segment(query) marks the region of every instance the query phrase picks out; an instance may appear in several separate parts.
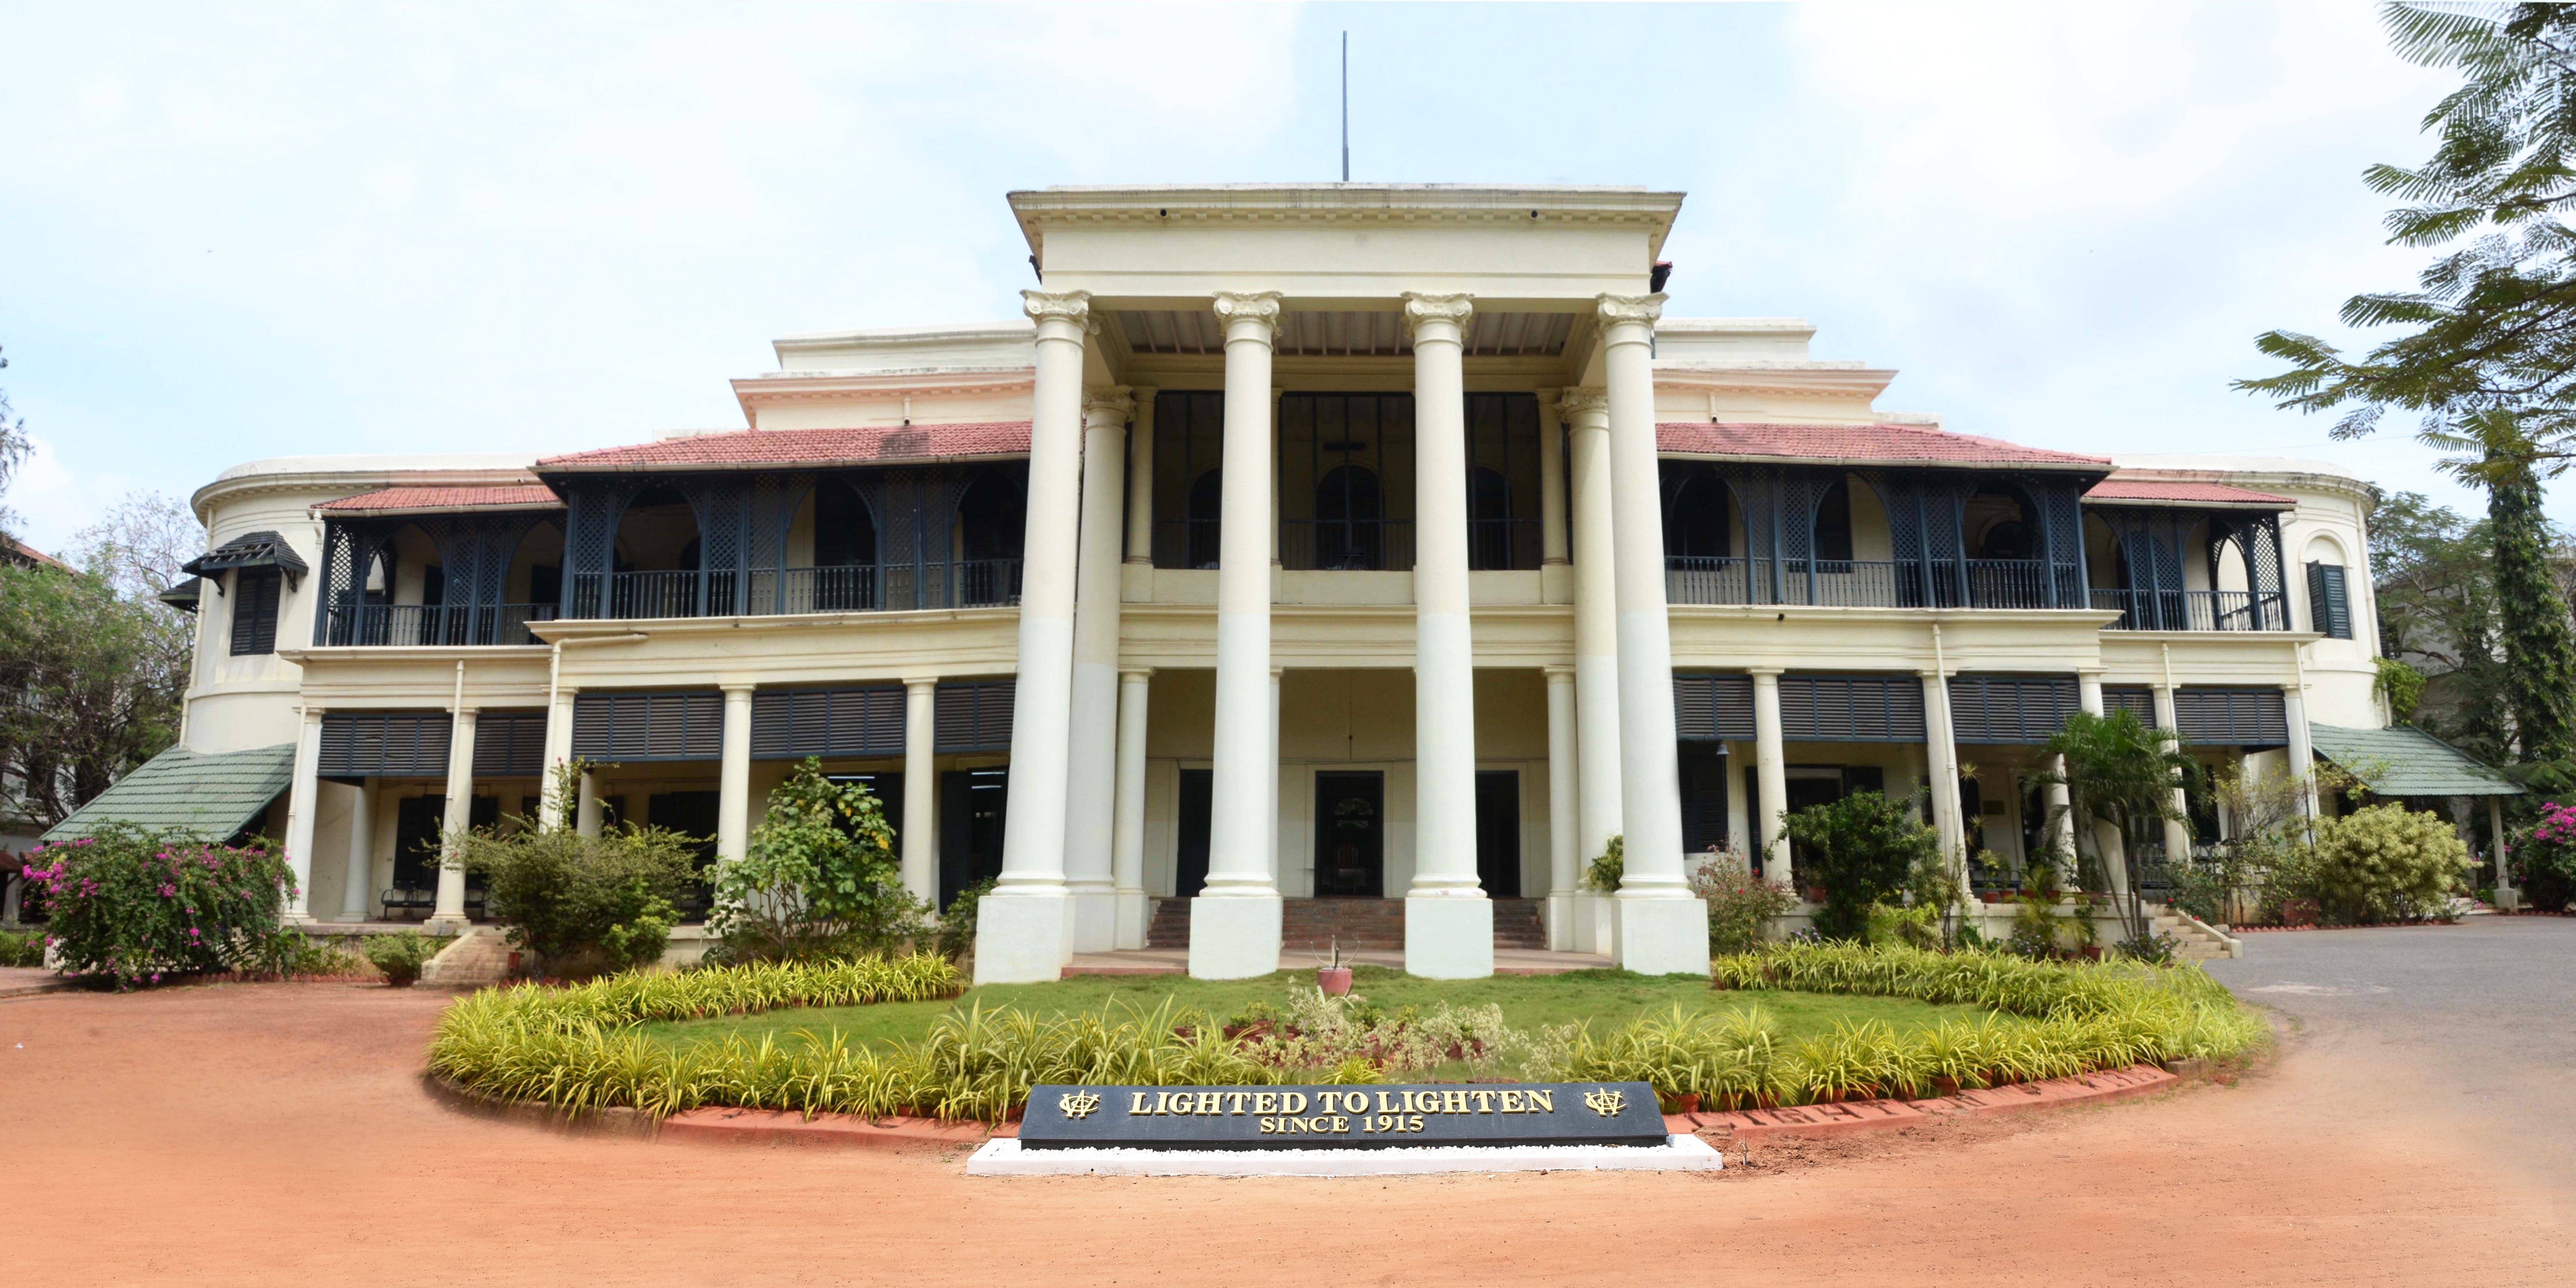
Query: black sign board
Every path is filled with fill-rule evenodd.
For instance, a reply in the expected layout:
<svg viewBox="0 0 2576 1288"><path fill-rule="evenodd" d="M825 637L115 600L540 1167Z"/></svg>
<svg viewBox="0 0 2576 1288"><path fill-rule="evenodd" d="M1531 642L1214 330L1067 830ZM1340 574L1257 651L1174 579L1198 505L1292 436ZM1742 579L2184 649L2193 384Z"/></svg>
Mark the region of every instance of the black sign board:
<svg viewBox="0 0 2576 1288"><path fill-rule="evenodd" d="M1457 1085L1152 1087L1046 1085L1032 1090L1018 1137L1022 1148L1283 1149L1538 1145L1665 1145L1668 1137L1653 1091L1644 1082Z"/></svg>

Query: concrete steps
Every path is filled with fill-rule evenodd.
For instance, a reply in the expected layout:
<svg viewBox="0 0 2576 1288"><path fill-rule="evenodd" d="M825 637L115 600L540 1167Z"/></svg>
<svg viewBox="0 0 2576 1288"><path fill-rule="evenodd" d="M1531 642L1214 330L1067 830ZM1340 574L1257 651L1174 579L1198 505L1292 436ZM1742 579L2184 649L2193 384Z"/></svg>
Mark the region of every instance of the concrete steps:
<svg viewBox="0 0 2576 1288"><path fill-rule="evenodd" d="M2153 911L2152 930L2173 936L2181 944L2176 956L2181 960L2199 962L2239 956L2241 951L2238 943L2186 913L2169 907Z"/></svg>
<svg viewBox="0 0 2576 1288"><path fill-rule="evenodd" d="M476 926L465 929L423 968L422 981L448 987L480 987L503 982L510 977L510 960L513 955L500 928Z"/></svg>
<svg viewBox="0 0 2576 1288"><path fill-rule="evenodd" d="M1343 950L1401 951L1404 946L1404 902L1399 899L1289 899L1284 902L1282 951L1324 953L1337 942ZM1537 900L1494 900L1494 944L1497 949L1544 950L1548 946ZM1147 948L1187 948L1189 939L1190 900L1174 898L1159 900L1147 930Z"/></svg>

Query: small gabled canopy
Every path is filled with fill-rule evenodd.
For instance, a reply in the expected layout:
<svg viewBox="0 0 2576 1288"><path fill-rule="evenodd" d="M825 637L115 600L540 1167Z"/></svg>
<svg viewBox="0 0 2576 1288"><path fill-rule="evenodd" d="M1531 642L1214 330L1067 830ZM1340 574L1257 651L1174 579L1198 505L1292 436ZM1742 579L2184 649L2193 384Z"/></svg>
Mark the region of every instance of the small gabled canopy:
<svg viewBox="0 0 2576 1288"><path fill-rule="evenodd" d="M309 567L279 532L264 530L239 536L181 566L183 571L202 577L228 570L261 567L275 567L286 573L291 582L308 572Z"/></svg>
<svg viewBox="0 0 2576 1288"><path fill-rule="evenodd" d="M185 612L195 613L200 605L204 588L204 580L196 576L191 576L173 584L155 597L166 605Z"/></svg>
<svg viewBox="0 0 2576 1288"><path fill-rule="evenodd" d="M2414 726L2397 726L2381 729L2355 729L2312 723L2311 738L2316 753L2356 775L2374 794L2392 797L2493 796L2525 794L2525 789L2446 743Z"/></svg>
<svg viewBox="0 0 2576 1288"><path fill-rule="evenodd" d="M290 744L225 753L198 753L179 748L167 750L127 775L43 835L43 841L56 842L89 837L114 821L155 831L177 828L209 842L225 841L254 822L291 783L296 747Z"/></svg>

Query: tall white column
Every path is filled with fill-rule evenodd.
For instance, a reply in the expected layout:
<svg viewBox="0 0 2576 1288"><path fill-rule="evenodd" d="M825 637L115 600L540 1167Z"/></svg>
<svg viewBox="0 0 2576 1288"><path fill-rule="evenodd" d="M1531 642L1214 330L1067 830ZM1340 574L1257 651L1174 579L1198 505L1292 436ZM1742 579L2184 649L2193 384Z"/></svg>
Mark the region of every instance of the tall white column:
<svg viewBox="0 0 2576 1288"><path fill-rule="evenodd" d="M1279 836L1281 832L1278 805L1282 767L1279 755L1284 668L1275 665L1270 668L1270 736L1268 745L1270 749L1269 767L1265 779L1270 789L1268 812L1271 822L1267 831L1268 845L1267 867L1274 890L1280 887Z"/></svg>
<svg viewBox="0 0 2576 1288"><path fill-rule="evenodd" d="M548 713L540 788L539 826L548 829L556 827L564 816L566 803L560 799L562 781L559 768L571 762L573 741L572 734L578 689L558 686Z"/></svg>
<svg viewBox="0 0 2576 1288"><path fill-rule="evenodd" d="M900 863L904 887L937 912L939 891L938 816L939 797L935 762L937 678L906 677L906 716L904 749L903 816Z"/></svg>
<svg viewBox="0 0 2576 1288"><path fill-rule="evenodd" d="M1415 870L1406 898L1406 970L1413 975L1441 978L1481 977L1493 973L1493 911L1478 879L1475 785L1474 666L1469 600L1466 480L1468 465L1463 368L1463 333L1473 308L1468 296L1407 294L1405 310L1415 358L1416 554L1412 577L1416 612L1416 737Z"/></svg>
<svg viewBox="0 0 2576 1288"><path fill-rule="evenodd" d="M583 772L578 776L575 815L576 834L586 837L599 837L604 826L604 810L600 792L601 784L597 772Z"/></svg>
<svg viewBox="0 0 2576 1288"><path fill-rule="evenodd" d="M746 857L752 810L751 787L751 735L754 686L747 684L721 685L724 703L720 747L718 817L716 843L717 861L723 864Z"/></svg>
<svg viewBox="0 0 2576 1288"><path fill-rule="evenodd" d="M1023 292L1026 310L1036 322L1036 365L1016 679L1003 867L994 891L979 903L975 972L978 984L1055 980L1070 955L1071 908L1065 869L1075 594L1079 526L1083 380L1089 304L1088 293Z"/></svg>
<svg viewBox="0 0 2576 1288"><path fill-rule="evenodd" d="M294 888L285 905L283 919L290 922L311 922L309 907L313 848L318 807L318 754L323 708L308 705L303 709L290 785L285 853Z"/></svg>
<svg viewBox="0 0 2576 1288"><path fill-rule="evenodd" d="M1134 404L1129 435L1125 562L1150 568L1152 560L1154 468L1154 408L1157 389L1139 386L1130 391Z"/></svg>
<svg viewBox="0 0 2576 1288"><path fill-rule="evenodd" d="M2507 911L2517 910L2519 902L2519 889L2513 884L2500 796L2489 795L2486 800L2490 829L2489 851L2495 871L2494 887L2495 907Z"/></svg>
<svg viewBox="0 0 2576 1288"><path fill-rule="evenodd" d="M1143 949L1150 916L1150 902L1144 885L1147 716L1151 668L1122 668L1119 672L1113 860L1113 878L1115 949Z"/></svg>
<svg viewBox="0 0 2576 1288"><path fill-rule="evenodd" d="M1561 400L1562 390L1544 389L1538 391L1540 418L1540 463L1542 554L1542 565L1559 565L1568 563L1567 505Z"/></svg>
<svg viewBox="0 0 2576 1288"><path fill-rule="evenodd" d="M2187 821L2189 805L2186 790L2178 783L2171 792L2170 803L2173 813L2182 817L2165 819L2162 826L2167 863L2187 862L2191 853L2190 827ZM2178 726L2173 686L2169 680L2152 686L2155 725L2164 735L2164 742L2174 743Z"/></svg>
<svg viewBox="0 0 2576 1288"><path fill-rule="evenodd" d="M1944 859L1954 866L1965 841L1956 749L1945 677L1937 669L1919 670L1926 723L1926 781L1930 792L1933 822Z"/></svg>
<svg viewBox="0 0 2576 1288"><path fill-rule="evenodd" d="M450 932L464 928L466 875L459 861L460 839L470 827L474 784L474 749L479 711L470 707L459 707L453 714L443 810L441 847L443 859L439 870L430 927Z"/></svg>
<svg viewBox="0 0 2576 1288"><path fill-rule="evenodd" d="M1545 927L1550 951L1576 951L1576 893L1581 862L1580 851L1576 677L1571 666L1546 667L1548 730L1548 775L1550 814L1550 885L1545 902Z"/></svg>
<svg viewBox="0 0 2576 1288"><path fill-rule="evenodd" d="M1597 388L1562 390L1558 404L1569 434L1573 571L1575 575L1575 657L1578 756L1578 855L1584 864L1606 852L1610 839L1622 831L1617 622L1608 409L1606 392ZM1607 895L1580 889L1576 899L1576 952L1610 953L1614 938Z"/></svg>
<svg viewBox="0 0 2576 1288"><path fill-rule="evenodd" d="M1218 624L1209 875L1191 910L1190 974L1202 978L1243 978L1275 971L1281 940L1281 902L1270 868L1275 829L1276 751L1269 680L1272 529L1272 348L1281 308L1278 293L1218 293L1213 304L1226 338L1218 589Z"/></svg>
<svg viewBox="0 0 2576 1288"><path fill-rule="evenodd" d="M364 922L372 908L374 819L373 807L378 781L372 776L364 779L356 786L351 806L349 835L340 914L335 920L345 923Z"/></svg>
<svg viewBox="0 0 2576 1288"><path fill-rule="evenodd" d="M1756 740L1756 777L1759 799L1748 804L1759 813L1752 830L1757 839L1762 873L1765 879L1787 885L1793 882L1791 851L1784 834L1782 814L1786 802L1784 741L1777 668L1755 668L1750 671L1753 687Z"/></svg>
<svg viewBox="0 0 2576 1288"><path fill-rule="evenodd" d="M1065 844L1066 877L1073 902L1074 952L1110 951L1116 939L1112 852L1114 827L1122 529L1120 507L1126 423L1133 404L1122 387L1092 390L1085 400L1084 454L1070 709L1070 755Z"/></svg>
<svg viewBox="0 0 2576 1288"><path fill-rule="evenodd" d="M1663 296L1600 296L1598 303L1609 411L1625 866L1616 910L1619 966L1642 974L1706 973L1710 963L1705 903L1690 893L1683 873L1676 738L1674 725L1651 346Z"/></svg>

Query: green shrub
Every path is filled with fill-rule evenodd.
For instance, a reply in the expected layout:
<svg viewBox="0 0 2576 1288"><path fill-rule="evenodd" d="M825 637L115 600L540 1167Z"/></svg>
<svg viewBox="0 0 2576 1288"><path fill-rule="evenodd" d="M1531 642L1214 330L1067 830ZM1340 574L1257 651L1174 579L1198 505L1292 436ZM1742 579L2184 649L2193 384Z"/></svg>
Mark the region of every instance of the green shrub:
<svg viewBox="0 0 2576 1288"><path fill-rule="evenodd" d="M1580 883L1586 888L1601 894L1615 894L1624 878L1624 840L1622 834L1614 834L1608 838L1604 852L1590 860L1585 866Z"/></svg>
<svg viewBox="0 0 2576 1288"><path fill-rule="evenodd" d="M709 928L722 939L712 958L719 962L804 959L891 952L921 932L928 906L903 886L894 833L873 793L863 784L836 784L823 774L819 760L809 758L770 796L764 820L749 835L746 857L716 869L715 910Z"/></svg>
<svg viewBox="0 0 2576 1288"><path fill-rule="evenodd" d="M43 967L46 942L42 931L0 931L0 967Z"/></svg>
<svg viewBox="0 0 2576 1288"><path fill-rule="evenodd" d="M1753 873L1741 855L1723 851L1700 864L1690 877L1691 888L1707 903L1711 954L1716 955L1748 951L1762 943L1775 918L1796 908L1796 895L1786 886Z"/></svg>
<svg viewBox="0 0 2576 1288"><path fill-rule="evenodd" d="M961 889L942 915L934 941L934 951L949 961L960 961L972 950L975 940L980 899L995 888L995 880L987 878Z"/></svg>
<svg viewBox="0 0 2576 1288"><path fill-rule="evenodd" d="M594 974L650 963L660 958L677 915L672 904L695 879L694 842L677 832L629 825L590 838L566 828L521 829L506 835L482 828L458 838L458 859L468 870L485 874L489 915L508 926L509 943L535 955L545 971L564 977Z"/></svg>
<svg viewBox="0 0 2576 1288"><path fill-rule="evenodd" d="M427 963L446 945L446 941L432 938L417 931L407 930L395 934L375 936L368 939L362 949L363 954L384 976L390 987L409 987L418 981Z"/></svg>
<svg viewBox="0 0 2576 1288"><path fill-rule="evenodd" d="M91 838L37 847L24 871L49 908L48 932L66 972L112 978L120 989L192 972L264 969L264 947L280 930L280 916L292 886L292 874L284 862L260 843L236 847L207 844L179 832L153 833L125 824L111 824Z"/></svg>
<svg viewBox="0 0 2576 1288"><path fill-rule="evenodd" d="M1920 862L1938 860L1937 831L1917 820L1909 803L1874 791L1859 791L1833 802L1809 806L1785 815L1785 832L1798 847L1800 880L1823 889L1826 899L1815 915L1816 930L1827 939L1855 939L1867 933L1870 907L1899 891Z"/></svg>
<svg viewBox="0 0 2576 1288"><path fill-rule="evenodd" d="M1942 920L1934 906L1928 904L1896 905L1880 903L1871 905L1867 912L1865 942L1874 945L1896 945L1936 949L1943 946Z"/></svg>
<svg viewBox="0 0 2576 1288"><path fill-rule="evenodd" d="M2368 922L2449 917L2449 902L2475 864L2450 824L2433 813L2410 811L2395 803L2366 807L2340 818L2319 821L2313 849L2315 895L2325 915L2342 922Z"/></svg>

